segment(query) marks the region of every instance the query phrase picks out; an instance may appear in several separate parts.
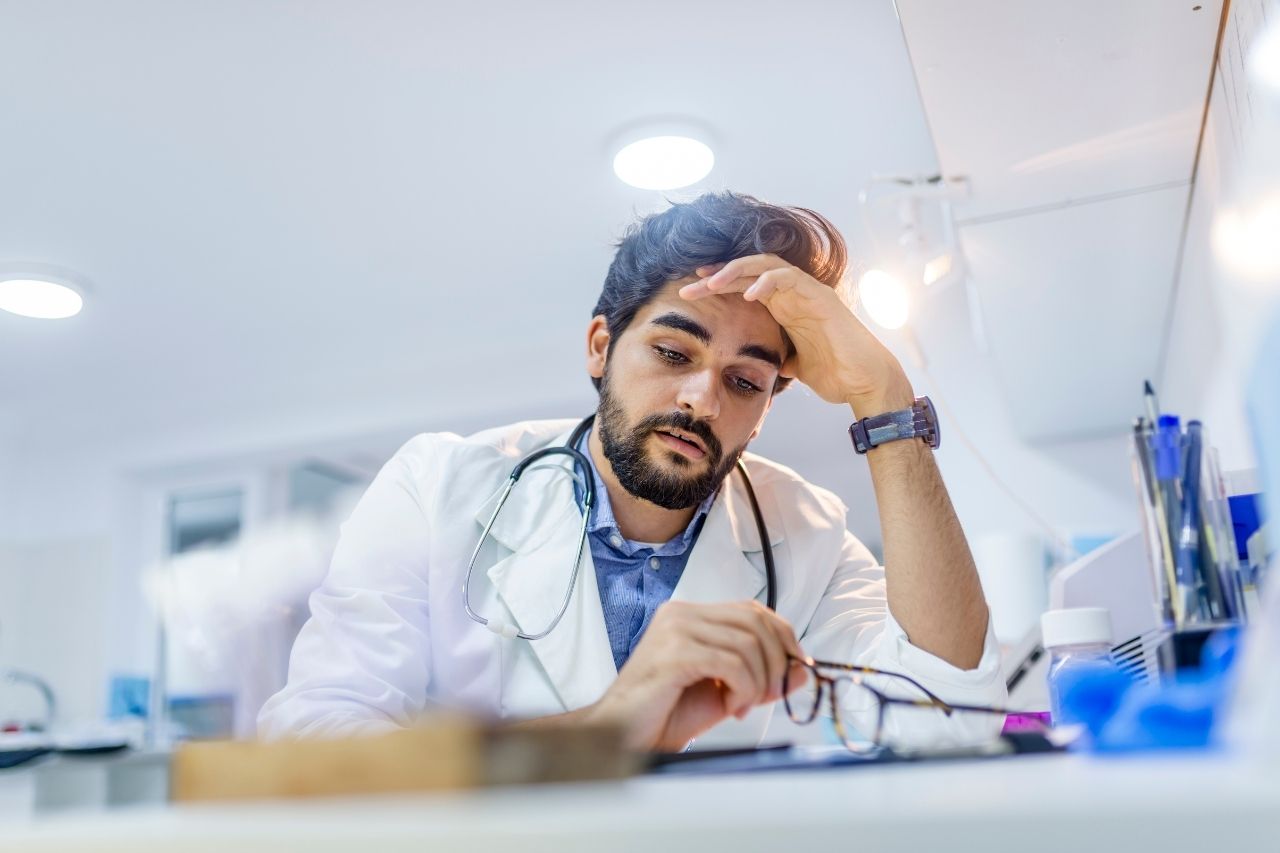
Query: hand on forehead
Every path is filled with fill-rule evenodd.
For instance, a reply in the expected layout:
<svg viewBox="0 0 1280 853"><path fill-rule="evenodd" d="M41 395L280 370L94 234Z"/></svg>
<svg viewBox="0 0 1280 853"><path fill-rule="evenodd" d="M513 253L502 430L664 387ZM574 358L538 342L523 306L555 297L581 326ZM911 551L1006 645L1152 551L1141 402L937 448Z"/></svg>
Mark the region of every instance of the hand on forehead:
<svg viewBox="0 0 1280 853"><path fill-rule="evenodd" d="M786 351L786 337L781 326L765 306L760 303L744 299L741 293L733 292L693 301L680 297L680 288L699 280L697 273L668 283L638 314L635 320L646 325L656 318L674 313L686 316L705 328L711 334L711 345L737 348L743 344L759 344L782 352Z"/></svg>

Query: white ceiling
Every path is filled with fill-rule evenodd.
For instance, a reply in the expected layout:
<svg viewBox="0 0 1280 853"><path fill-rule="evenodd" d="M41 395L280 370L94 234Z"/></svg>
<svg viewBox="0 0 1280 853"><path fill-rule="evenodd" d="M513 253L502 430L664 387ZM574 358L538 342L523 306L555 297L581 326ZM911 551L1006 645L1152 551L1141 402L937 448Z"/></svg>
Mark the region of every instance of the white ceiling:
<svg viewBox="0 0 1280 853"><path fill-rule="evenodd" d="M729 187L825 211L857 242L856 192L872 171L924 172L937 168L890 0L790 2L784 15L773 2L538 3L48 2L0 2L0 261L44 262L73 269L94 283L85 312L70 322L40 323L0 313L0 430L15 447L52 435L160 435L248 414L263 421L300 411L338 423L353 409L374 407L419 421L507 399L590 400L590 388L580 370L580 339L617 237L634 212L655 209L661 196L624 187L611 175L608 139L629 122L669 114L692 117L712 129L719 162L704 187Z"/></svg>
<svg viewBox="0 0 1280 853"><path fill-rule="evenodd" d="M969 178L971 197L957 207L961 239L983 310L991 353L1020 433L1031 440L1122 430L1139 411L1142 378L1160 376L1159 360L1175 283L1191 180L1221 14L1221 3L1150 0L1009 3L999 0L947 3L930 0L897 0L902 22L942 170Z"/></svg>
<svg viewBox="0 0 1280 853"><path fill-rule="evenodd" d="M502 418L562 415L589 408L594 395L581 370L581 337L619 233L635 214L660 207L661 195L626 188L611 175L609 140L639 119L682 116L710 128L719 163L707 181L687 191L727 187L823 211L850 237L859 260L871 260L856 196L871 174L968 174L974 190L961 235L987 315L994 369L1022 438L1120 427L1132 414L1138 376L1155 375L1157 307L1167 302L1218 7L1157 0L1076 3L898 0L908 45L890 0L575 2L219 2L0 0L0 261L49 263L77 271L94 285L83 315L46 324L0 313L0 447L31 482L48 480L47 515L62 514L88 459L108 448L133 469L211 455L380 435L383 450L414 428L474 429ZM850 526L869 543L877 539L864 467L846 453L847 412L797 390L776 409L755 448L834 488L853 509ZM961 344L967 319L952 292L936 302L925 346L971 431L1000 420L1002 433L983 443L994 454L1012 446L985 362ZM977 470L949 478L963 514L999 504ZM1067 494L1048 461L1026 458L1005 473ZM16 507L29 518L42 512L28 491Z"/></svg>

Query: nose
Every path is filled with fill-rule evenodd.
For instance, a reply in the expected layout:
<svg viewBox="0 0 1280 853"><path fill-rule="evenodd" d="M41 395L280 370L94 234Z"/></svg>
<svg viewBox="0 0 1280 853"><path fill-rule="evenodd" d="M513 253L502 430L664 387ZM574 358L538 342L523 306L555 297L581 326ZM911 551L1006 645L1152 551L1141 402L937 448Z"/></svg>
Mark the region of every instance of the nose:
<svg viewBox="0 0 1280 853"><path fill-rule="evenodd" d="M697 420L712 420L719 414L720 400L718 378L711 370L686 373L679 388L676 402L679 408Z"/></svg>

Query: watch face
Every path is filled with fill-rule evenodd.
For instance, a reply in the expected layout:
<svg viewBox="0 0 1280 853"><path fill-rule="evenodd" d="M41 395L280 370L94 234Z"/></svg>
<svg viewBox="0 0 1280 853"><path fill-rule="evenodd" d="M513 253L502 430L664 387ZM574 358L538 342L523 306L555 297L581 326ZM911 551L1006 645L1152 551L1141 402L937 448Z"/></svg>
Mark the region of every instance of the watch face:
<svg viewBox="0 0 1280 853"><path fill-rule="evenodd" d="M940 431L936 412L930 399L926 396L917 399L913 406L916 435L920 437L932 448L936 449L940 444Z"/></svg>

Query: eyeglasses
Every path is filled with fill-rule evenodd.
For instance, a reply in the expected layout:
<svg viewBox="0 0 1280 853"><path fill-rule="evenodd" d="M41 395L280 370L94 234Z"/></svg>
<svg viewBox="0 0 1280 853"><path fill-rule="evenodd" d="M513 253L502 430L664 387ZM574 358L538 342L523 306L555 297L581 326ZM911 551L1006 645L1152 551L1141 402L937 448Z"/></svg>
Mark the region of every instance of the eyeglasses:
<svg viewBox="0 0 1280 853"><path fill-rule="evenodd" d="M806 681L797 685L790 666L784 680L784 704L792 721L804 726L818 717L824 700L828 700L830 717L841 741L852 752L864 754L888 750L898 753L927 750L976 747L998 742L1006 715L1022 713L1003 708L946 702L908 675L868 667L791 657L792 661L802 665Z"/></svg>

